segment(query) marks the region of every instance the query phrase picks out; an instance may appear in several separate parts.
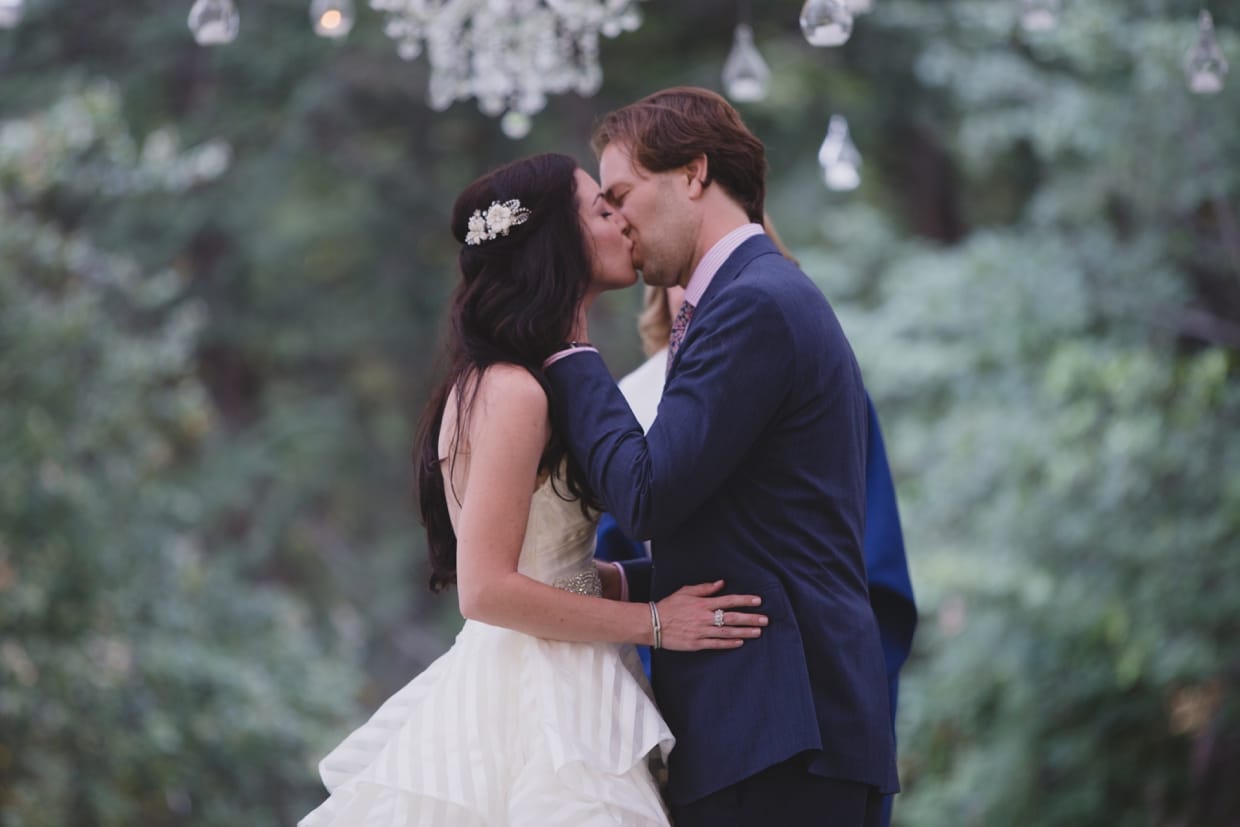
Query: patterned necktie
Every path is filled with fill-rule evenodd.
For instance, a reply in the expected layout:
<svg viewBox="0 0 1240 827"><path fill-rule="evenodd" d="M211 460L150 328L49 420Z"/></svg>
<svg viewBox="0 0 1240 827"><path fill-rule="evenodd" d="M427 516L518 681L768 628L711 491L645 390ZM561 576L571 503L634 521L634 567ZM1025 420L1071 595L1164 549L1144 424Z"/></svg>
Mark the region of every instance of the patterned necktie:
<svg viewBox="0 0 1240 827"><path fill-rule="evenodd" d="M666 372L669 372L674 358L683 340L694 311L694 305L685 300L681 306L673 321L670 334Z"/></svg>

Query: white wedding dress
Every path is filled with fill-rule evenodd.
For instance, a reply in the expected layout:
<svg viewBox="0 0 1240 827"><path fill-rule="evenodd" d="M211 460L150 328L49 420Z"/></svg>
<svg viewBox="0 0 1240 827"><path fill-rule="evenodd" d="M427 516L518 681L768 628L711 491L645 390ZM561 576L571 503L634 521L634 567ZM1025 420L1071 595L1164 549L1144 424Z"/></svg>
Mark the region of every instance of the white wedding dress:
<svg viewBox="0 0 1240 827"><path fill-rule="evenodd" d="M484 825L591 827L595 825L665 825L669 824L650 765L663 766L675 741L656 708L632 645L551 641L467 620L451 649L399 691L320 763L320 773L331 797L301 821L299 827L472 827ZM535 490L518 569L529 577L573 591L598 594L599 584L593 561L595 524L583 516L577 502L561 499L548 480Z"/></svg>

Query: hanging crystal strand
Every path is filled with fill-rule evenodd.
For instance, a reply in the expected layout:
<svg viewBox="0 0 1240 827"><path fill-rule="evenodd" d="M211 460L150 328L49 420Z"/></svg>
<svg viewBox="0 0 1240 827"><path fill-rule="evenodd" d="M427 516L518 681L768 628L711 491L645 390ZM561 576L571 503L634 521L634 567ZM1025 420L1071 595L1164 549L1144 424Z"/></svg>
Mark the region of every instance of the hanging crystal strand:
<svg viewBox="0 0 1240 827"><path fill-rule="evenodd" d="M770 69L754 44L752 27L745 23L741 23L736 26L733 47L725 62L722 75L723 86L728 97L737 102L752 102L765 99L769 90Z"/></svg>
<svg viewBox="0 0 1240 827"><path fill-rule="evenodd" d="M545 107L548 95L574 91L589 96L601 88L602 74L598 60L600 37L612 37L637 28L642 22L637 0L368 0L371 7L386 17L385 33L395 41L400 57L410 61L425 53L431 61L427 103L435 110L447 109L455 101L474 97L483 113L497 117L513 111L530 117ZM522 118L511 117L505 134L520 133L525 126Z"/></svg>
<svg viewBox="0 0 1240 827"><path fill-rule="evenodd" d="M1212 17L1209 11L1203 9L1199 16L1199 33L1198 40L1187 52L1184 65L1190 91L1195 94L1216 94L1222 90L1229 67L1215 36Z"/></svg>
<svg viewBox="0 0 1240 827"><path fill-rule="evenodd" d="M1025 31L1032 32L1048 31L1057 27L1061 4L1060 0L1020 0L1020 25Z"/></svg>
<svg viewBox="0 0 1240 827"><path fill-rule="evenodd" d="M825 182L828 188L834 191L850 191L856 189L861 183L860 168L862 162L860 154L850 136L846 119L840 115L833 115L829 122L828 131L818 153L818 159L823 170Z"/></svg>
<svg viewBox="0 0 1240 827"><path fill-rule="evenodd" d="M239 31L240 16L233 0L196 0L190 11L188 25L199 45L218 45L230 43L235 39Z"/></svg>
<svg viewBox="0 0 1240 827"><path fill-rule="evenodd" d="M0 29L11 29L16 27L20 22L23 16L24 10L24 0L0 0Z"/></svg>
<svg viewBox="0 0 1240 827"><path fill-rule="evenodd" d="M327 38L338 39L346 37L353 27L355 20L355 12L353 0L313 0L310 7L310 15L316 35Z"/></svg>
<svg viewBox="0 0 1240 827"><path fill-rule="evenodd" d="M844 0L805 0L800 16L800 25L805 38L811 45L825 47L842 45L850 38L853 27L853 16Z"/></svg>
<svg viewBox="0 0 1240 827"><path fill-rule="evenodd" d="M501 129L506 136L514 140L519 140L527 136L531 130L532 120L530 116L521 111L513 110L505 113L500 122Z"/></svg>

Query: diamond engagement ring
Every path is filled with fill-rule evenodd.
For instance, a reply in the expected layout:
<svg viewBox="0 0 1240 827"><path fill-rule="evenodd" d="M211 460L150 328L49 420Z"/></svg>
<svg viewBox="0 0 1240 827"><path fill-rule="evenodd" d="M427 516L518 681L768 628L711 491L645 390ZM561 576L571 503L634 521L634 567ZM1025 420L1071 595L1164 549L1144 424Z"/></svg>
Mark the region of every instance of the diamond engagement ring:
<svg viewBox="0 0 1240 827"><path fill-rule="evenodd" d="M724 627L724 612L721 608L714 611L714 618L713 622L716 627Z"/></svg>

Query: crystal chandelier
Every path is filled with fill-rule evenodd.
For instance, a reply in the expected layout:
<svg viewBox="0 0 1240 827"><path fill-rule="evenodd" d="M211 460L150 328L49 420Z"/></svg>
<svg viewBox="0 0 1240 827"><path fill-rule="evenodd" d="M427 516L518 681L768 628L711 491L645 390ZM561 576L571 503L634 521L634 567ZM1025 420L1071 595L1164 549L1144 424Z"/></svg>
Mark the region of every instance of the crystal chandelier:
<svg viewBox="0 0 1240 827"><path fill-rule="evenodd" d="M386 33L397 42L399 56L410 61L426 51L431 66L427 103L435 110L444 110L457 100L475 98L481 111L491 117L514 111L529 116L544 108L548 95L574 91L589 97L601 87L602 75L598 62L599 34L610 37L635 29L642 23L636 0L370 0L371 7L387 15Z"/></svg>

